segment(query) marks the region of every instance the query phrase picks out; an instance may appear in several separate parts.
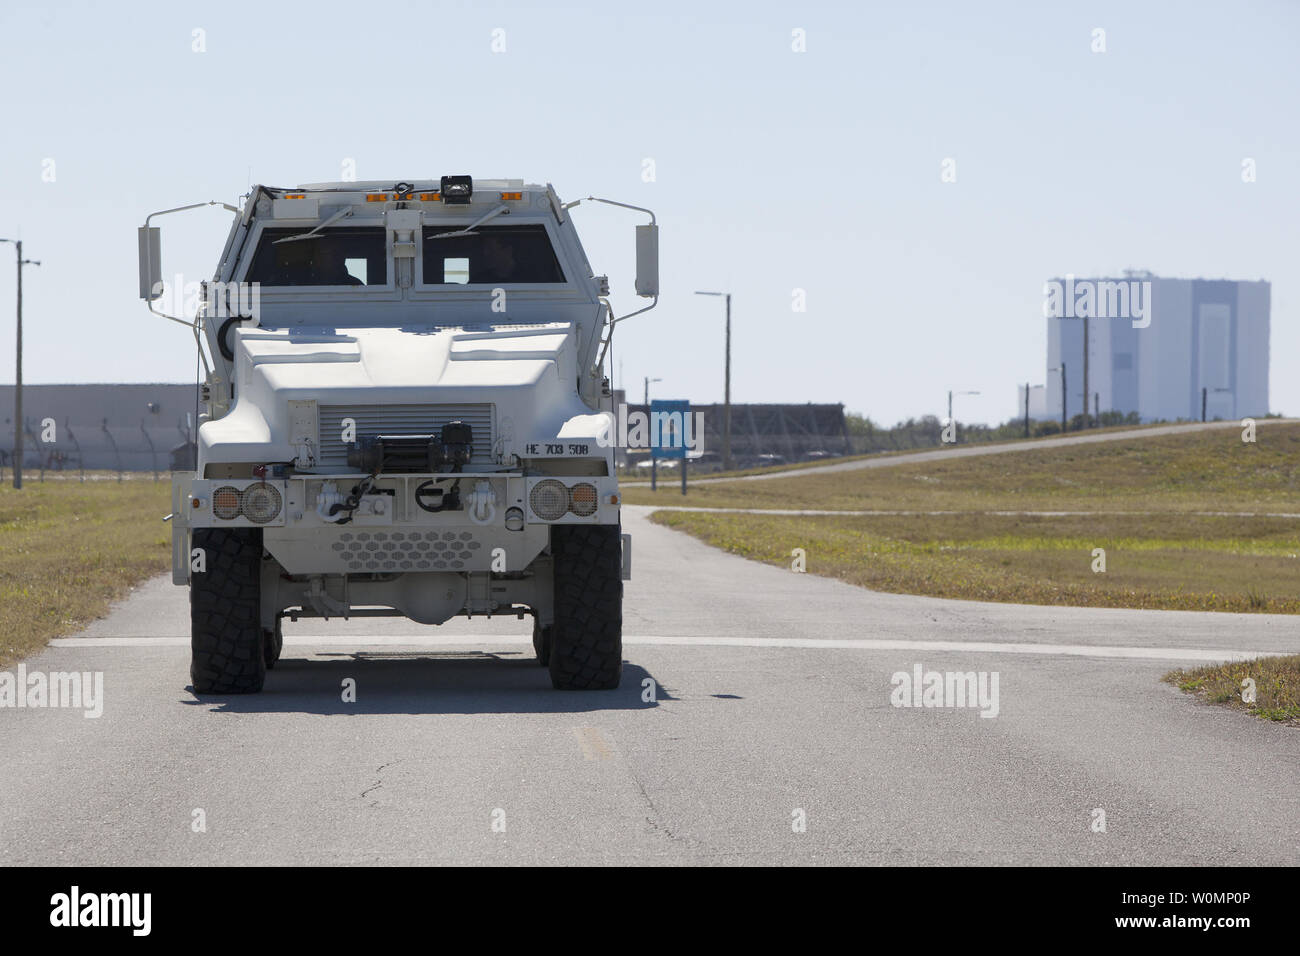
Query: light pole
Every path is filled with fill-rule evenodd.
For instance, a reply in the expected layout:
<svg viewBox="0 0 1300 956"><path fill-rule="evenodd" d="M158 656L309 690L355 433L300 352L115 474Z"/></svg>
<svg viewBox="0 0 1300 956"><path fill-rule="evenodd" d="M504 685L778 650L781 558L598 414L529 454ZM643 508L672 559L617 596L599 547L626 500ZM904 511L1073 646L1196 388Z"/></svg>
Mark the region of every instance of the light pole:
<svg viewBox="0 0 1300 956"><path fill-rule="evenodd" d="M1202 387L1202 406L1201 410L1203 423L1207 421L1207 401L1208 393L1212 391L1216 393L1227 393L1233 390L1229 388L1215 388L1211 389L1207 387Z"/></svg>
<svg viewBox="0 0 1300 956"><path fill-rule="evenodd" d="M1066 381L1066 363L1062 362L1060 366L1047 369L1048 373L1059 370L1061 374L1062 408L1062 433L1066 432L1067 428L1067 404Z"/></svg>
<svg viewBox="0 0 1300 956"><path fill-rule="evenodd" d="M949 423L955 424L953 417L953 398L954 394L961 395L979 395L980 391L958 391L948 390L948 419Z"/></svg>
<svg viewBox="0 0 1300 956"><path fill-rule="evenodd" d="M730 470L732 466L731 453L731 409L730 388L731 366L731 292L698 291L694 294L724 297L726 310L725 341L724 415L723 434L723 464L724 470Z"/></svg>
<svg viewBox="0 0 1300 956"><path fill-rule="evenodd" d="M1082 429L1086 429L1090 427L1087 398L1089 385L1089 320L1086 315L1083 319L1082 393L1083 417Z"/></svg>
<svg viewBox="0 0 1300 956"><path fill-rule="evenodd" d="M41 265L39 261L22 259L22 240L0 239L0 242L9 242L15 244L17 256L17 302L16 347L15 414L14 470L13 485L15 489L22 489L23 425L22 392L23 385L22 374L22 274L24 265Z"/></svg>
<svg viewBox="0 0 1300 956"><path fill-rule="evenodd" d="M644 403L646 407L646 414L649 415L649 384L652 382L658 383L664 380L661 378L656 378L644 377Z"/></svg>

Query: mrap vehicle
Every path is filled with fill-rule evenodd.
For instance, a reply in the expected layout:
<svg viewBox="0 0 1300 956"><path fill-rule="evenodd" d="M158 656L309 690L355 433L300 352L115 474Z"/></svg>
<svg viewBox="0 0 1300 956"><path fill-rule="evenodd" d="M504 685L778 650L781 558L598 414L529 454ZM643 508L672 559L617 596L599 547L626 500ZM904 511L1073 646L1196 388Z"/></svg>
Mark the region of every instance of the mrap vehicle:
<svg viewBox="0 0 1300 956"><path fill-rule="evenodd" d="M200 391L195 471L173 477L173 581L190 588L193 691L200 693L257 693L282 651L282 619L398 616L438 625L456 616L531 615L536 656L558 689L615 689L622 671L622 583L631 573L630 539L621 534L614 423L604 365L616 322L606 276L592 274L569 211L550 186L445 175L436 180L328 183L289 188L256 186L238 207L212 201L153 213L139 230L141 296L155 313L191 327L206 375ZM159 230L153 217L215 204L236 214L214 276L202 285L201 305L192 319L165 314L153 304L163 295ZM636 226L636 292L654 306L658 300L658 229L651 211L606 199L586 198L648 214L650 223Z"/></svg>

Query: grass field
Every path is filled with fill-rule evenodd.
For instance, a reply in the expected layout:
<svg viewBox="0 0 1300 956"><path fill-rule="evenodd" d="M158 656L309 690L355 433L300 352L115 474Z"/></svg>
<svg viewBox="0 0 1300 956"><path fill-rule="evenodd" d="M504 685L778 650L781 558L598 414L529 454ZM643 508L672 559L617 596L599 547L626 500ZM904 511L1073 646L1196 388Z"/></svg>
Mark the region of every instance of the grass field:
<svg viewBox="0 0 1300 956"><path fill-rule="evenodd" d="M1195 694L1208 703L1220 704L1244 711L1258 717L1300 726L1300 656L1286 656L1208 666L1187 670L1177 670L1165 675L1164 680L1178 685L1183 691ZM1256 700L1252 703L1243 700L1243 682L1248 678L1254 681Z"/></svg>
<svg viewBox="0 0 1300 956"><path fill-rule="evenodd" d="M765 474L776 471L793 472L835 464L864 460L895 457L923 452L942 451L944 446L940 445L881 450L812 461L791 462L780 466L755 467L705 473L699 476L711 481ZM1065 435L1058 433L1040 438L973 442L977 447L1031 446L1042 440L1054 440L1081 434L1075 431ZM1128 432L1163 427L1159 424L1135 425L1128 424L1089 429L1086 434L1095 436L1119 432ZM649 473L643 469L625 469L618 474L622 482L636 483L649 482ZM680 486L680 477L676 471L670 469L660 471L659 482L671 484L676 477L678 490Z"/></svg>
<svg viewBox="0 0 1300 956"><path fill-rule="evenodd" d="M170 526L160 520L170 509L170 481L133 480L121 482L40 481L27 474L22 491L0 485L0 666L39 650L53 636L73 631L106 612L110 604L144 579L167 570L170 558Z"/></svg>
<svg viewBox="0 0 1300 956"><path fill-rule="evenodd" d="M1238 430L1194 433L847 472L701 486L687 495L627 488L625 502L731 508L943 511L947 514L804 516L657 511L653 519L737 554L789 567L795 547L805 549L808 571L879 590L981 600L1064 605L1300 613L1300 518L1204 515L1195 512L1300 512L1300 424L1261 425L1256 444L1242 444ZM993 512L1074 511L1087 514L1049 516ZM1094 550L1105 549L1105 572L1094 571Z"/></svg>
<svg viewBox="0 0 1300 956"><path fill-rule="evenodd" d="M1243 444L1236 429L1126 439L1068 447L1036 449L1026 442L1024 451L849 471L698 485L683 498L679 487L666 482L656 493L643 486L624 490L624 503L782 509L1051 510L1254 511L1259 510L1300 512L1300 425L1260 422L1256 444Z"/></svg>

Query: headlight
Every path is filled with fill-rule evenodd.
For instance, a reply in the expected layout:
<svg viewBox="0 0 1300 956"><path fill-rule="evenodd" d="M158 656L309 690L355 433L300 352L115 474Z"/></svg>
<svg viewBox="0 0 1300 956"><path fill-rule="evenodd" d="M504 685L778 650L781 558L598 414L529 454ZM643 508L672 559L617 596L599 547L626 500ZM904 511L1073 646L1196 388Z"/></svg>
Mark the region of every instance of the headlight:
<svg viewBox="0 0 1300 956"><path fill-rule="evenodd" d="M548 479L540 482L533 487L530 496L530 505L533 513L544 520L551 521L557 520L565 514L569 505L569 494L565 486L558 480Z"/></svg>
<svg viewBox="0 0 1300 956"><path fill-rule="evenodd" d="M218 518L225 520L230 520L240 516L241 500L240 492L232 486L222 486L214 491L212 495L212 506L214 515Z"/></svg>
<svg viewBox="0 0 1300 956"><path fill-rule="evenodd" d="M506 511L504 522L506 529L512 531L522 531L525 526L525 517L521 508L513 507Z"/></svg>
<svg viewBox="0 0 1300 956"><path fill-rule="evenodd" d="M594 514L597 508L597 492L595 486L585 482L574 485L570 494L570 507L574 514L585 517Z"/></svg>
<svg viewBox="0 0 1300 956"><path fill-rule="evenodd" d="M244 491L242 498L243 513L248 520L255 523L263 524L272 520L278 515L281 507L281 495L275 487L269 484L262 483L248 486Z"/></svg>

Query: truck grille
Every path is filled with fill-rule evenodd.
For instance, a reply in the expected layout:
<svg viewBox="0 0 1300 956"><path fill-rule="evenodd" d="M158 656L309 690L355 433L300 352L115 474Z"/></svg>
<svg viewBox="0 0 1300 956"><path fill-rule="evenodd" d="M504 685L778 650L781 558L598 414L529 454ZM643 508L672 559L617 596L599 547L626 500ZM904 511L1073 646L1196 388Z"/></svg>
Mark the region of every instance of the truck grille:
<svg viewBox="0 0 1300 956"><path fill-rule="evenodd" d="M319 410L319 430L320 442L317 467L347 470L347 446L341 439L343 418L351 418L356 422L356 437L385 434L438 434L442 426L450 421L463 421L471 426L473 434L471 463L492 463L493 431L493 406L489 403L469 404L420 404L377 406L345 405L320 405Z"/></svg>
<svg viewBox="0 0 1300 956"><path fill-rule="evenodd" d="M439 571L444 570L459 571L465 569L483 546L470 530L423 531L418 529L404 532L369 531L345 532L331 546L344 562L349 572Z"/></svg>

